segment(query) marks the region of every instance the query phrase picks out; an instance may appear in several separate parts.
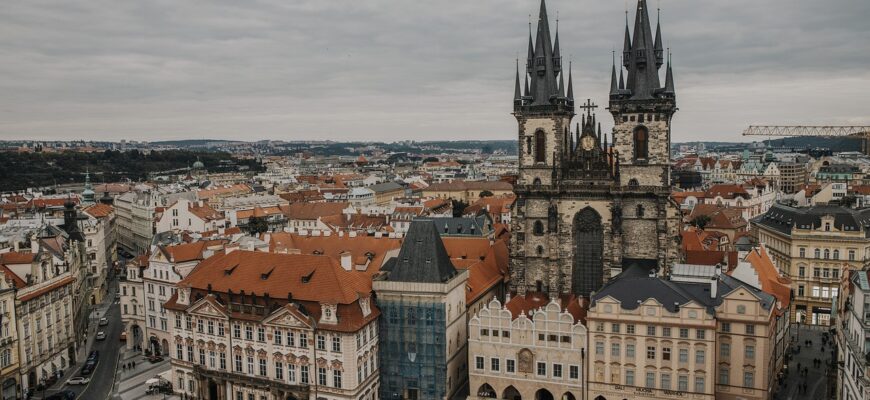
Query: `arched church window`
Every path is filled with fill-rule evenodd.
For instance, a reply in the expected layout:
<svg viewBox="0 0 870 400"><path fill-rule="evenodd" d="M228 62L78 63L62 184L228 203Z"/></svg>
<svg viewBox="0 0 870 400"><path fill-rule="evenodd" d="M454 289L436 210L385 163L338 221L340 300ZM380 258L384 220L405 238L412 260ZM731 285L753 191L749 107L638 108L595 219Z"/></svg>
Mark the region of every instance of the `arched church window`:
<svg viewBox="0 0 870 400"><path fill-rule="evenodd" d="M645 209L644 209L643 205L637 205L636 210L636 216L639 218L643 218L645 213Z"/></svg>
<svg viewBox="0 0 870 400"><path fill-rule="evenodd" d="M538 256L542 256L544 252L544 250L543 246L538 245L536 249L536 252Z"/></svg>
<svg viewBox="0 0 870 400"><path fill-rule="evenodd" d="M648 129L644 126L640 126L635 129L634 134L634 143L635 159L648 159L648 147L649 133Z"/></svg>
<svg viewBox="0 0 870 400"><path fill-rule="evenodd" d="M532 138L530 137L526 137L526 151L528 155L531 155L532 153Z"/></svg>
<svg viewBox="0 0 870 400"><path fill-rule="evenodd" d="M639 185L637 179L633 178L628 181L628 187L631 188L637 188Z"/></svg>
<svg viewBox="0 0 870 400"><path fill-rule="evenodd" d="M533 231L534 235L539 236L543 235L544 233L544 227L542 222L540 221L535 221Z"/></svg>
<svg viewBox="0 0 870 400"><path fill-rule="evenodd" d="M537 131L535 134L535 162L546 162L546 142L545 133L542 131Z"/></svg>

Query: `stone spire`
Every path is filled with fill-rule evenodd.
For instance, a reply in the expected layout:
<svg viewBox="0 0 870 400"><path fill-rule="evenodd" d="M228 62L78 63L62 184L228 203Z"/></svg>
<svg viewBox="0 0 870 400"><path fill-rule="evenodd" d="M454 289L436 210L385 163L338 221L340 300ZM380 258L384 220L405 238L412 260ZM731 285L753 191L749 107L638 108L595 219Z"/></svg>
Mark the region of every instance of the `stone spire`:
<svg viewBox="0 0 870 400"><path fill-rule="evenodd" d="M657 12L657 28L655 38L655 43L654 48L657 68L661 67L663 63L663 55L662 36L661 31L660 8Z"/></svg>
<svg viewBox="0 0 870 400"><path fill-rule="evenodd" d="M574 97L573 87L572 72L572 63L569 63L569 76L568 83L567 96L569 103L573 103Z"/></svg>
<svg viewBox="0 0 870 400"><path fill-rule="evenodd" d="M626 88L630 93L627 98L640 100L656 98L657 92L661 89L658 72L660 64L657 64L655 39L652 34L646 0L638 0L633 36L629 50L624 52L626 56L625 62L628 72Z"/></svg>
<svg viewBox="0 0 870 400"><path fill-rule="evenodd" d="M517 103L521 103L522 101L522 97L520 85L519 73L518 58L516 61L516 74L515 85L514 102Z"/></svg>
<svg viewBox="0 0 870 400"><path fill-rule="evenodd" d="M530 74L531 78L532 106L543 105L551 105L558 96L559 92L558 82L556 80L559 70L552 46L545 0L541 0L534 50L534 57L531 68Z"/></svg>
<svg viewBox="0 0 870 400"><path fill-rule="evenodd" d="M672 58L669 50L668 55L665 87L663 92L665 95L674 96L675 94L674 81L672 69Z"/></svg>
<svg viewBox="0 0 870 400"><path fill-rule="evenodd" d="M616 95L618 95L619 86L618 85L616 70L615 65L615 50L612 55L612 72L610 90L610 94L611 96Z"/></svg>

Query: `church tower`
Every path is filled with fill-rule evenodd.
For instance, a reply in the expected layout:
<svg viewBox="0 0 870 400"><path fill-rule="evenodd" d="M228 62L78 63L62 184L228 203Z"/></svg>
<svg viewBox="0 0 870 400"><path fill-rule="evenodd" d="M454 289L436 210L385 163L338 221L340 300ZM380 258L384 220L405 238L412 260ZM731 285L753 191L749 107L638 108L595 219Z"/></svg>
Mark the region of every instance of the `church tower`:
<svg viewBox="0 0 870 400"><path fill-rule="evenodd" d="M630 79L617 84L616 69L613 65L609 110L617 120L612 139L603 134L594 111L598 107L590 100L575 106L572 73L569 64L566 89L557 31L552 45L545 4L542 0L535 38L530 33L525 73L516 72L514 94L514 115L518 121L519 178L514 190L517 196L512 226L511 261L511 290L521 295L531 292L543 292L552 298L566 293L588 296L625 268L635 265L651 270L666 268L675 261L678 210L669 198L669 122L675 109L672 74L668 71L665 87L659 87L658 69L663 63L660 31L656 40L651 38L644 0L639 1L634 43L626 42L631 53L625 63ZM576 108L582 109L581 120L572 132L571 126Z"/></svg>

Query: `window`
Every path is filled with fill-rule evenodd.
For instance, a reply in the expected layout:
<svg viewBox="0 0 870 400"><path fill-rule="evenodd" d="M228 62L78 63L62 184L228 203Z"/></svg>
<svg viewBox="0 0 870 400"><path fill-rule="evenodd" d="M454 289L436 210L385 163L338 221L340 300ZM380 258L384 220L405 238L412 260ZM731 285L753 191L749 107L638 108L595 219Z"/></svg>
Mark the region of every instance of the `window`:
<svg viewBox="0 0 870 400"><path fill-rule="evenodd" d="M604 355L604 343L599 341L595 343L596 353L596 355Z"/></svg>
<svg viewBox="0 0 870 400"><path fill-rule="evenodd" d="M483 329L480 329L480 336L489 336L489 330L485 328L481 328Z"/></svg>
<svg viewBox="0 0 870 400"><path fill-rule="evenodd" d="M731 332L731 328L730 323L726 322L723 322L722 325L722 331L725 332Z"/></svg>
<svg viewBox="0 0 870 400"><path fill-rule="evenodd" d="M615 322L612 326L611 332L614 333L620 333L620 324L616 323Z"/></svg>
<svg viewBox="0 0 870 400"><path fill-rule="evenodd" d="M700 366L704 364L705 362L705 351L703 350L696 350L696 355L695 360L696 366Z"/></svg>
<svg viewBox="0 0 870 400"><path fill-rule="evenodd" d="M223 353L219 353L219 366L221 370L226 370L227 365L226 364L226 354L222 352Z"/></svg>
<svg viewBox="0 0 870 400"><path fill-rule="evenodd" d="M179 343L177 343L176 346L177 353L177 357L179 360L183 360L183 355L184 351L183 349L183 345Z"/></svg>
<svg viewBox="0 0 870 400"><path fill-rule="evenodd" d="M625 385L632 386L634 385L634 370L625 370Z"/></svg>
<svg viewBox="0 0 870 400"><path fill-rule="evenodd" d="M612 343L611 346L611 356L614 357L620 357L620 344L618 343Z"/></svg>
<svg viewBox="0 0 870 400"><path fill-rule="evenodd" d="M296 381L296 366L293 364L288 364L288 379L290 383L295 383Z"/></svg>
<svg viewBox="0 0 870 400"><path fill-rule="evenodd" d="M746 324L745 327L745 333L749 335L754 335L755 333L755 326L751 324Z"/></svg>
<svg viewBox="0 0 870 400"><path fill-rule="evenodd" d="M806 273L806 268L802 266L800 266L798 270L798 273L799 277L805 277Z"/></svg>
<svg viewBox="0 0 870 400"><path fill-rule="evenodd" d="M834 251L833 249L833 259L835 260L839 260L839 250L835 249Z"/></svg>
<svg viewBox="0 0 870 400"><path fill-rule="evenodd" d="M321 335L317 335L316 338L316 348L319 350L324 350L326 349L325 340L325 336Z"/></svg>
<svg viewBox="0 0 870 400"><path fill-rule="evenodd" d="M647 357L645 358L653 360L656 358L656 348L653 346L648 346L647 349Z"/></svg>
<svg viewBox="0 0 870 400"><path fill-rule="evenodd" d="M336 336L335 335L332 339L332 351L335 352L341 352L341 342L340 337Z"/></svg>
<svg viewBox="0 0 870 400"><path fill-rule="evenodd" d="M308 384L309 382L309 366L305 365L301 365L303 366L300 366L300 383L304 384Z"/></svg>
<svg viewBox="0 0 870 400"><path fill-rule="evenodd" d="M340 370L333 370L333 386L337 388L341 388L342 386L342 374Z"/></svg>
<svg viewBox="0 0 870 400"><path fill-rule="evenodd" d="M670 390L671 386L671 375L668 373L662 373L661 376L660 381L661 389L666 390Z"/></svg>
<svg viewBox="0 0 870 400"><path fill-rule="evenodd" d="M515 373L515 360L509 359L507 359L506 362L506 372L509 373Z"/></svg>
<svg viewBox="0 0 870 400"><path fill-rule="evenodd" d="M662 359L666 361L672 360L671 359L671 348L667 347L664 347L662 350Z"/></svg>
<svg viewBox="0 0 870 400"><path fill-rule="evenodd" d="M247 370L248 374L253 375L254 373L254 368L253 357L247 357L246 361L247 365Z"/></svg>
<svg viewBox="0 0 870 400"><path fill-rule="evenodd" d="M635 325L633 324L628 324L627 327L627 333L630 334L635 334Z"/></svg>
<svg viewBox="0 0 870 400"><path fill-rule="evenodd" d="M740 314L745 314L746 312L746 306L742 305L738 305L736 308L737 313Z"/></svg>
<svg viewBox="0 0 870 400"><path fill-rule="evenodd" d="M241 355L237 354L236 354L234 358L234 366L236 371L238 372L242 372L242 359Z"/></svg>
<svg viewBox="0 0 870 400"><path fill-rule="evenodd" d="M839 278L839 269L835 268L832 268L832 278L837 279Z"/></svg>
<svg viewBox="0 0 870 400"><path fill-rule="evenodd" d="M253 328L250 326L246 326L245 329L245 339L248 340L253 340Z"/></svg>
<svg viewBox="0 0 870 400"><path fill-rule="evenodd" d="M815 285L812 289L812 296L815 297L819 297L820 295L820 288L816 286Z"/></svg>
<svg viewBox="0 0 870 400"><path fill-rule="evenodd" d="M262 327L258 327L257 336L257 340L260 342L265 342L265 329Z"/></svg>
<svg viewBox="0 0 870 400"><path fill-rule="evenodd" d="M491 371L495 372L499 372L500 370L500 359L498 358L491 358Z"/></svg>
<svg viewBox="0 0 870 400"><path fill-rule="evenodd" d="M680 338L685 338L686 340L689 336L689 329L687 328L680 328L679 333Z"/></svg>
<svg viewBox="0 0 870 400"><path fill-rule="evenodd" d="M648 388L654 388L655 386L655 373L653 372L647 372L646 374L646 378L645 387Z"/></svg>
<svg viewBox="0 0 870 400"><path fill-rule="evenodd" d="M542 131L536 131L535 134L535 162L546 162L546 142L545 133Z"/></svg>
<svg viewBox="0 0 870 400"><path fill-rule="evenodd" d="M818 259L821 258L821 253L820 249L815 249L814 252L814 258Z"/></svg>
<svg viewBox="0 0 870 400"><path fill-rule="evenodd" d="M283 373L284 371L282 362L276 361L275 364L275 375L276 379L281 380L283 380Z"/></svg>
<svg viewBox="0 0 870 400"><path fill-rule="evenodd" d="M281 330L276 329L274 332L273 338L274 340L274 344L279 345L283 345L283 335Z"/></svg>
<svg viewBox="0 0 870 400"><path fill-rule="evenodd" d="M638 126L634 131L634 159L644 159L648 158L648 136L649 132L647 128L643 126Z"/></svg>
<svg viewBox="0 0 870 400"><path fill-rule="evenodd" d="M214 321L210 320L208 320L207 323L207 333L210 335L214 335Z"/></svg>
<svg viewBox="0 0 870 400"><path fill-rule="evenodd" d="M542 376L546 376L547 374L547 370L546 363L542 362L538 362L537 365L537 375Z"/></svg>
<svg viewBox="0 0 870 400"><path fill-rule="evenodd" d="M695 392L699 393L703 393L705 390L705 378L702 376L696 376L695 379Z"/></svg>
<svg viewBox="0 0 870 400"><path fill-rule="evenodd" d="M687 391L688 389L688 376L686 375L679 375L678 380L678 391Z"/></svg>
<svg viewBox="0 0 870 400"><path fill-rule="evenodd" d="M294 347L295 345L295 336L294 332L287 332L287 346Z"/></svg>
<svg viewBox="0 0 870 400"><path fill-rule="evenodd" d="M754 359L755 355L755 349L754 345L748 345L746 346L745 347L745 359L750 360Z"/></svg>
<svg viewBox="0 0 870 400"><path fill-rule="evenodd" d="M481 370L485 369L484 368L484 357L478 356L476 356L475 359L475 363L476 369Z"/></svg>
<svg viewBox="0 0 870 400"><path fill-rule="evenodd" d="M696 339L700 340L704 340L706 331L701 329L697 329L696 332Z"/></svg>
<svg viewBox="0 0 870 400"><path fill-rule="evenodd" d="M318 382L318 384L322 386L327 386L326 368L317 368Z"/></svg>
<svg viewBox="0 0 870 400"><path fill-rule="evenodd" d="M799 285L798 288L798 296L802 296L801 297L805 296L805 288L803 285Z"/></svg>
<svg viewBox="0 0 870 400"><path fill-rule="evenodd" d="M579 379L579 366L575 365L571 365L569 368L569 378L573 380Z"/></svg>
<svg viewBox="0 0 870 400"><path fill-rule="evenodd" d="M201 365L205 365L206 363L205 349L200 348L198 352L199 356L199 364Z"/></svg>
<svg viewBox="0 0 870 400"><path fill-rule="evenodd" d="M189 362L193 363L194 361L194 357L193 346L187 346L187 358Z"/></svg>
<svg viewBox="0 0 870 400"><path fill-rule="evenodd" d="M562 364L553 364L553 377L560 378L562 377Z"/></svg>
<svg viewBox="0 0 870 400"><path fill-rule="evenodd" d="M747 372L744 372L744 387L754 387L754 373L749 371L745 371Z"/></svg>
<svg viewBox="0 0 870 400"><path fill-rule="evenodd" d="M299 336L299 347L306 348L308 347L307 333L300 333Z"/></svg>
<svg viewBox="0 0 870 400"><path fill-rule="evenodd" d="M544 227L542 222L540 221L535 221L533 227L533 234L536 236L540 236L544 234Z"/></svg>
<svg viewBox="0 0 870 400"><path fill-rule="evenodd" d="M801 247L800 249L799 247L799 257L802 258L806 258L806 248Z"/></svg>
<svg viewBox="0 0 870 400"><path fill-rule="evenodd" d="M180 314L176 314L175 317L175 328L180 329L181 329L182 325L182 319ZM125 304L125 308L126 310L126 306Z"/></svg>
<svg viewBox="0 0 870 400"><path fill-rule="evenodd" d="M238 324L234 324L233 327L233 334L234 338L241 338L241 330L239 325Z"/></svg>
<svg viewBox="0 0 870 400"><path fill-rule="evenodd" d="M650 336L655 336L656 334L656 327L652 325L648 325L650 326L647 326L647 335Z"/></svg>
<svg viewBox="0 0 870 400"><path fill-rule="evenodd" d="M679 357L678 361L681 363L687 363L688 361L688 349L679 349L678 357Z"/></svg>
<svg viewBox="0 0 870 400"><path fill-rule="evenodd" d="M633 359L635 356L635 345L633 344L626 344L626 357L629 359Z"/></svg>
<svg viewBox="0 0 870 400"><path fill-rule="evenodd" d="M636 217L641 218L643 218L645 213L645 211L643 205L637 205L636 210Z"/></svg>
<svg viewBox="0 0 870 400"><path fill-rule="evenodd" d="M730 344L728 343L721 343L720 346L720 358L726 358L730 357Z"/></svg>
<svg viewBox="0 0 870 400"><path fill-rule="evenodd" d="M730 377L729 368L724 366L719 368L719 384L724 385L728 385L729 383Z"/></svg>
<svg viewBox="0 0 870 400"><path fill-rule="evenodd" d="M855 261L855 250L848 250L848 257L849 261Z"/></svg>

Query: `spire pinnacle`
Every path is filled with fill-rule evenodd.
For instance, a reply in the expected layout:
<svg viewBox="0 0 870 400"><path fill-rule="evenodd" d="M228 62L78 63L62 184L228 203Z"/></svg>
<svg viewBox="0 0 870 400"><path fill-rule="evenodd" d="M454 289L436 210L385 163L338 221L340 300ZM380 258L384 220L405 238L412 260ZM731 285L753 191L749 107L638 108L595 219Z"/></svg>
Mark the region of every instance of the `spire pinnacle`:
<svg viewBox="0 0 870 400"><path fill-rule="evenodd" d="M516 71L515 88L514 99L515 103L518 103L522 101L522 97L520 89L519 70L518 57L516 60Z"/></svg>
<svg viewBox="0 0 870 400"><path fill-rule="evenodd" d="M569 76L568 83L567 96L568 100L573 102L574 96L573 90L572 69L572 61L570 61L569 64Z"/></svg>
<svg viewBox="0 0 870 400"><path fill-rule="evenodd" d="M618 94L618 85L615 64L615 50L613 50L612 53L612 75L611 80L610 95L614 95Z"/></svg>
<svg viewBox="0 0 870 400"><path fill-rule="evenodd" d="M654 47L656 62L657 67L661 67L663 60L662 34L661 32L660 9L658 9L657 12L658 13L657 20L657 28L655 36L655 42Z"/></svg>
<svg viewBox="0 0 870 400"><path fill-rule="evenodd" d="M665 84L664 93L671 96L675 95L674 81L672 67L672 59L671 54L668 48L668 55L666 75L666 80Z"/></svg>

